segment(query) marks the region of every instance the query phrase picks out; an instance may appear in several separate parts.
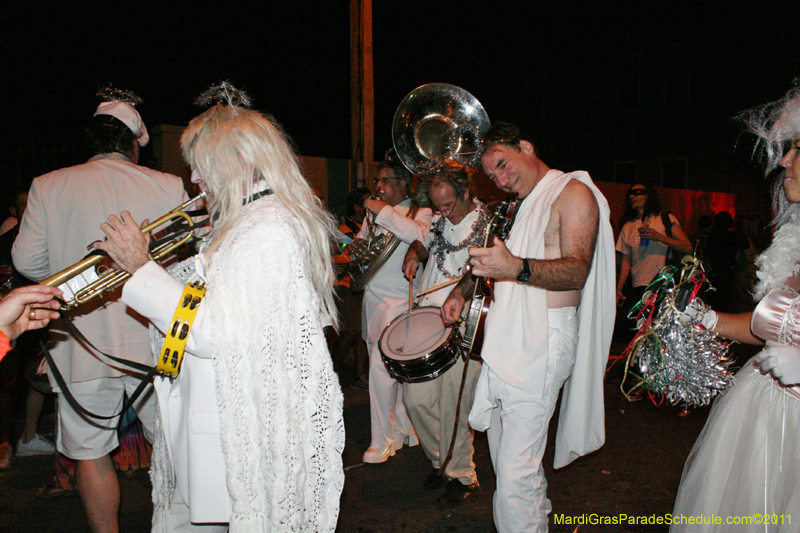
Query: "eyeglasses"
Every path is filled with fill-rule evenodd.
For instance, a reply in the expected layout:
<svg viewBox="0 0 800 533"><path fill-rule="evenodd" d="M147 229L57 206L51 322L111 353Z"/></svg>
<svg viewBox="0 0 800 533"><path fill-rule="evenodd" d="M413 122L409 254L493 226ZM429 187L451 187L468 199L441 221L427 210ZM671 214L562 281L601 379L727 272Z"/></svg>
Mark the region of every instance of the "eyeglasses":
<svg viewBox="0 0 800 533"><path fill-rule="evenodd" d="M629 191L628 192L628 196L641 196L646 195L646 190L644 189L633 189Z"/></svg>
<svg viewBox="0 0 800 533"><path fill-rule="evenodd" d="M455 199L451 204L447 204L437 208L434 208L433 212L442 216L445 217L452 213L457 205Z"/></svg>

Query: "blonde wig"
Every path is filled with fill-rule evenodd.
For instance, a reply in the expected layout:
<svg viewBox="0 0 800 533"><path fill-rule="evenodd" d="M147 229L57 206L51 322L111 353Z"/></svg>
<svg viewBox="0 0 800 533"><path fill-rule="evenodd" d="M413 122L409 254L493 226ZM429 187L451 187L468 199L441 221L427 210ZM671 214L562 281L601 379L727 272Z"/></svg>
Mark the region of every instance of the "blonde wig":
<svg viewBox="0 0 800 533"><path fill-rule="evenodd" d="M252 201L253 195L266 185L292 215L299 221L309 240L312 282L321 300L322 309L336 325L336 308L333 290L333 273L331 255L332 228L337 227L330 214L324 209L300 171L297 159L283 131L273 119L258 112L235 105L217 104L191 121L180 139L183 157L193 170L197 171L215 198L209 209L213 222L213 235L218 236L242 216L243 204Z"/></svg>

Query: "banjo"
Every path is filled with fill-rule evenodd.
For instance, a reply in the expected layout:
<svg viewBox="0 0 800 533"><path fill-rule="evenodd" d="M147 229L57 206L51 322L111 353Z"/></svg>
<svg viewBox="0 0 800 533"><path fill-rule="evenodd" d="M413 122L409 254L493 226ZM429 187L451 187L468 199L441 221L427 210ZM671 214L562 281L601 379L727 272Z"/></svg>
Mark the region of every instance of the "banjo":
<svg viewBox="0 0 800 533"><path fill-rule="evenodd" d="M475 277L475 285L465 321L465 328L462 337L462 346L467 354L476 359L480 359L480 351L483 341L485 320L489 310L493 297L494 280L490 278ZM505 240L510 232L516 212L517 199L513 198L502 202L495 207L493 217L490 222L485 237L484 247L492 246L495 237Z"/></svg>

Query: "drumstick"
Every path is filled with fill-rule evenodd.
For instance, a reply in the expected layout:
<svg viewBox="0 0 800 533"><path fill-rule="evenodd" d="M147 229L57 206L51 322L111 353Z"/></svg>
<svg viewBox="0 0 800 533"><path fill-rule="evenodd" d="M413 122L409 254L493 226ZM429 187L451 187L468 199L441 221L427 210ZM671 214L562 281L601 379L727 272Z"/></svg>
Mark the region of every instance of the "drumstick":
<svg viewBox="0 0 800 533"><path fill-rule="evenodd" d="M413 309L413 282L414 278L412 277L409 281L409 300L408 298L409 306L409 312L410 314Z"/></svg>
<svg viewBox="0 0 800 533"><path fill-rule="evenodd" d="M463 276L459 277L435 286L425 290L418 293L417 296L418 297L434 292L438 290L457 283L461 280Z"/></svg>

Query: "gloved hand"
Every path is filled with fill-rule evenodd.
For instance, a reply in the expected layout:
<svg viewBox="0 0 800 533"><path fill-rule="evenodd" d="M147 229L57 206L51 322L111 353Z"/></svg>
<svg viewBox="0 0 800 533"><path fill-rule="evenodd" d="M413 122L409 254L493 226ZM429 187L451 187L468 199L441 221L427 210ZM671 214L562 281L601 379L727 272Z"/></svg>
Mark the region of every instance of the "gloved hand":
<svg viewBox="0 0 800 533"><path fill-rule="evenodd" d="M756 360L760 363L762 370L767 370L784 385L792 385L800 383L800 348L791 346L781 345L772 345L764 349L756 356Z"/></svg>
<svg viewBox="0 0 800 533"><path fill-rule="evenodd" d="M701 299L696 297L688 304L686 308L681 314L682 318L688 322L691 320L698 322L710 331L714 328L718 320L718 314L704 303Z"/></svg>

